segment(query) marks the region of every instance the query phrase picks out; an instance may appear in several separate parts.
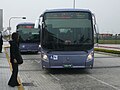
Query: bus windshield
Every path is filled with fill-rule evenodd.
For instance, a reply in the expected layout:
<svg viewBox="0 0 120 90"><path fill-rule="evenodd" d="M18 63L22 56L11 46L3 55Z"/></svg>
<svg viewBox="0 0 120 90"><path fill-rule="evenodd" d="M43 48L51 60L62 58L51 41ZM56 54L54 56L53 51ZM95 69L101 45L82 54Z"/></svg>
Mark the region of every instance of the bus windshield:
<svg viewBox="0 0 120 90"><path fill-rule="evenodd" d="M39 29L30 28L32 29L26 28L19 28L17 31L19 34L20 39L19 37L21 43L22 42L29 42L27 43L39 42L40 40L39 33Z"/></svg>
<svg viewBox="0 0 120 90"><path fill-rule="evenodd" d="M61 50L70 51L87 50L93 48L93 32L92 21L92 17L91 13L87 12L47 12L49 13L45 13L43 19L43 24L44 24L42 36L42 42L43 48L51 50Z"/></svg>

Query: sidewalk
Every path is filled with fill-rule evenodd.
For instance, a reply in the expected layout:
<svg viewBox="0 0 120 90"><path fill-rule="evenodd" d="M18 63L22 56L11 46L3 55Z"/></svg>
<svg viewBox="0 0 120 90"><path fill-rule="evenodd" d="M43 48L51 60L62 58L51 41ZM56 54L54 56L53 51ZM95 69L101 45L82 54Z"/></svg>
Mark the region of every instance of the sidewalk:
<svg viewBox="0 0 120 90"><path fill-rule="evenodd" d="M2 53L0 53L0 90L18 90L18 87L13 87L15 88L8 86L8 81L11 75L10 66L7 59L4 48L3 49Z"/></svg>

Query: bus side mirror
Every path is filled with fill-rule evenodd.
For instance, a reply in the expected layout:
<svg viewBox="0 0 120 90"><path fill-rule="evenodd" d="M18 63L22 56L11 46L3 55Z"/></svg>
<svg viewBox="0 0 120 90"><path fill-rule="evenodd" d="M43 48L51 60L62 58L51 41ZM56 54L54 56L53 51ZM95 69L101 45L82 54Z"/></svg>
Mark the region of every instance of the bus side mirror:
<svg viewBox="0 0 120 90"><path fill-rule="evenodd" d="M94 43L97 44L99 43L99 31L98 26L96 22L96 18L94 13L93 15L92 13L93 21L94 27L93 25L94 29Z"/></svg>

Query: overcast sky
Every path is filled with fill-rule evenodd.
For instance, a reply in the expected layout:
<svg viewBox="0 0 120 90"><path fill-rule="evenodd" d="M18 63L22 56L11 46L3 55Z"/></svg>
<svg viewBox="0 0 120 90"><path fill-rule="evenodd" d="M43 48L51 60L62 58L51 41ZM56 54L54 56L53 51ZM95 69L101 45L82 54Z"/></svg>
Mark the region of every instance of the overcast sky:
<svg viewBox="0 0 120 90"><path fill-rule="evenodd" d="M26 16L27 18L26 20L16 19L12 19L10 23L11 23L12 28L12 32L15 31L15 25L16 25L21 22L35 22L36 18L45 10L47 9L60 8L73 8L73 0L0 0L0 9L3 9L4 18L3 22L4 24L4 28L8 27L9 19L10 17L19 16ZM119 11L120 5L120 0L75 0L76 2L76 6L74 7L79 8L88 9L92 11L96 15L97 23L99 28L99 32L102 33L120 33L120 9Z"/></svg>

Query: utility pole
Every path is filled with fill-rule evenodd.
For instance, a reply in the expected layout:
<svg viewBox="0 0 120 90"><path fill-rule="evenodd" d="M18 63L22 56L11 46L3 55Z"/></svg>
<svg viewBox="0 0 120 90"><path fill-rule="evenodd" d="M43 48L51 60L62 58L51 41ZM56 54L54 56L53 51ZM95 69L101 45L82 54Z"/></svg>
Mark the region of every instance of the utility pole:
<svg viewBox="0 0 120 90"><path fill-rule="evenodd" d="M3 31L3 9L0 9L0 32Z"/></svg>
<svg viewBox="0 0 120 90"><path fill-rule="evenodd" d="M73 7L75 10L75 0L73 0Z"/></svg>

